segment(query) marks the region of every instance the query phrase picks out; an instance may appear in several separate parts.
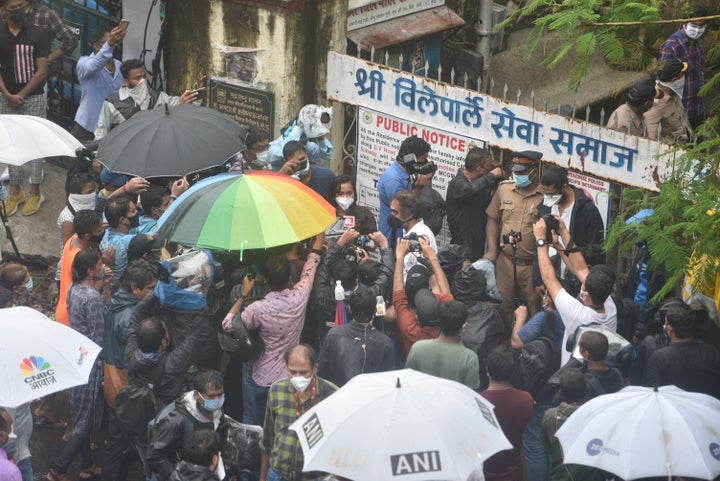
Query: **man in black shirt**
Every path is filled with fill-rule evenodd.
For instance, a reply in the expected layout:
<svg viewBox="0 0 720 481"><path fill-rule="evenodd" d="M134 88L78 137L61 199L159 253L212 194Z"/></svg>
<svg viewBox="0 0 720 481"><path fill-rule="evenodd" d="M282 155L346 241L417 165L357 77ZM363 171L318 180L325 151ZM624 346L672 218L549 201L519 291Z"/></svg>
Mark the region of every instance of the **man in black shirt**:
<svg viewBox="0 0 720 481"><path fill-rule="evenodd" d="M698 392L708 394L720 399L720 352L713 346L695 338L696 326L696 315L688 305L679 303L669 307L664 320L664 329L670 340L670 345L657 350L648 359L646 380L648 386L674 385L687 391Z"/></svg>
<svg viewBox="0 0 720 481"><path fill-rule="evenodd" d="M47 76L47 68L50 42L44 31L32 25L32 19L26 16L26 0L0 0L5 19L0 26L0 103L0 114L11 114L32 115L42 117L46 117L46 101L43 87ZM33 215L45 200L40 193L39 185L42 180L42 158L30 162L31 171L30 178L30 195L26 198L20 187L22 172L19 166L10 166L9 196L6 203L7 215L13 215L20 203L26 202L22 210L24 215Z"/></svg>
<svg viewBox="0 0 720 481"><path fill-rule="evenodd" d="M466 157L464 168L459 169L457 174L448 185L446 197L446 206L448 225L452 236L451 243L465 246L471 249L473 261L482 257L485 252L485 229L487 216L485 211L491 200L493 191L502 176L502 171L500 167L493 167L493 160L489 150L475 147L470 149Z"/></svg>

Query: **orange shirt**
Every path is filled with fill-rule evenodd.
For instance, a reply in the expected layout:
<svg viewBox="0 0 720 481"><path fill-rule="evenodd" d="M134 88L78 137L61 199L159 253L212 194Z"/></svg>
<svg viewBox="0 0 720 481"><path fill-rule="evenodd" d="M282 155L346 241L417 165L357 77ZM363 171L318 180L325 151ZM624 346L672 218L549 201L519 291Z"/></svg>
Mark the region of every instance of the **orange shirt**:
<svg viewBox="0 0 720 481"><path fill-rule="evenodd" d="M78 247L73 248L72 245L78 235L74 235L65 243L63 251L60 278L60 283L58 301L56 308L55 316L57 321L69 327L69 315L67 309L66 299L68 290L72 284L72 265L77 254L82 249Z"/></svg>

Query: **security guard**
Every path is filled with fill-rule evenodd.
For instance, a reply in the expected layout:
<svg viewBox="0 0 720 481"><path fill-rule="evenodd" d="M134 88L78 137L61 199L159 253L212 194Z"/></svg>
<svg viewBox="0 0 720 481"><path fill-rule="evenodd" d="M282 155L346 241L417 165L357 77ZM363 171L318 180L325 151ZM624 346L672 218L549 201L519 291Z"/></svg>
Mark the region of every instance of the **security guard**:
<svg viewBox="0 0 720 481"><path fill-rule="evenodd" d="M515 307L513 303L515 292L512 243L516 242L517 249L515 259L519 296L520 300L525 302L532 316L539 308L539 298L533 286L532 276L535 241L532 224L538 219L537 208L543 201L543 195L539 188L539 161L542 157L542 153L534 151L523 151L513 155L511 168L513 180L502 182L495 193L486 211L488 217L486 227L488 249L484 257L496 263L497 286L503 301L501 305L506 318L511 321ZM520 241L517 236L510 233L520 233Z"/></svg>

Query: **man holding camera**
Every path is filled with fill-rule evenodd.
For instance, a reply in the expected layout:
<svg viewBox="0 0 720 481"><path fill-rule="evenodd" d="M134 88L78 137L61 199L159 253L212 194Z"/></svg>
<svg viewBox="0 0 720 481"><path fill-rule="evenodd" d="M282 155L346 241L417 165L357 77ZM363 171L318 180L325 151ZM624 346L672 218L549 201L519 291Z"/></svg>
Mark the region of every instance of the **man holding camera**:
<svg viewBox="0 0 720 481"><path fill-rule="evenodd" d="M380 210L378 222L379 229L388 240L394 251L399 231L393 236L393 229L389 224L389 219L391 212L391 200L398 191L405 190L413 191L415 195L419 195L421 188L431 186L434 169L427 172L422 168L424 164L433 164L428 162L428 155L431 149L430 144L418 136L412 136L405 139L400 146L396 160L381 176L378 182L378 189L380 200Z"/></svg>
<svg viewBox="0 0 720 481"><path fill-rule="evenodd" d="M539 299L533 285L533 264L535 248L532 224L537 218L537 207L543 202L543 195L539 188L539 161L542 157L542 153L533 151L523 151L513 155L511 168L513 180L502 182L495 193L487 210L486 234L488 242L488 249L484 257L496 263L497 284L502 300L502 310L507 320L512 318L513 310L522 302L526 304L531 315L539 310Z"/></svg>
<svg viewBox="0 0 720 481"><path fill-rule="evenodd" d="M390 204L391 210L390 218L388 220L390 227L403 233L403 238L409 240L408 254L404 257L404 277L409 270L418 263L418 257L421 251L421 245L418 240L423 237L429 244L433 252L437 253L437 245L435 237L432 231L423 221L419 216L419 202L410 190L401 190L393 196Z"/></svg>

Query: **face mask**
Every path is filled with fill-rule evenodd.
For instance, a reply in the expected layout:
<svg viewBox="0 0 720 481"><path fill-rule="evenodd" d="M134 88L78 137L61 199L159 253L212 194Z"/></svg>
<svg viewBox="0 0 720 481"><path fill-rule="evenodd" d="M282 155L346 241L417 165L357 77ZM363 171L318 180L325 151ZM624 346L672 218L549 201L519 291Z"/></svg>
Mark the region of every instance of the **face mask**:
<svg viewBox="0 0 720 481"><path fill-rule="evenodd" d="M402 227L403 222L395 217L391 214L389 214L387 220L387 224L388 222L389 227L397 229L403 228Z"/></svg>
<svg viewBox="0 0 720 481"><path fill-rule="evenodd" d="M351 197L336 197L336 204L344 211L348 210L354 203L354 199Z"/></svg>
<svg viewBox="0 0 720 481"><path fill-rule="evenodd" d="M530 175L518 175L514 173L513 172L512 176L515 183L517 187L523 188L527 187L531 184Z"/></svg>
<svg viewBox="0 0 720 481"><path fill-rule="evenodd" d="M545 194L544 197L543 204L548 207L551 207L559 203L563 196L562 192L559 194L552 195L548 194Z"/></svg>
<svg viewBox="0 0 720 481"><path fill-rule="evenodd" d="M132 228L136 228L139 226L140 222L139 214L136 214L136 215L132 217L128 217L128 218L130 222L129 227Z"/></svg>
<svg viewBox="0 0 720 481"><path fill-rule="evenodd" d="M34 286L32 276L27 282L25 285L26 292L29 294L32 291L33 287Z"/></svg>
<svg viewBox="0 0 720 481"><path fill-rule="evenodd" d="M94 280L97 281L101 281L104 279L105 275L104 265L103 267L99 273L94 276Z"/></svg>
<svg viewBox="0 0 720 481"><path fill-rule="evenodd" d="M682 98L685 84L685 75L673 81L669 82L665 82L659 81L658 83L663 86L669 88L678 95L678 97Z"/></svg>
<svg viewBox="0 0 720 481"><path fill-rule="evenodd" d="M146 80L142 79L135 87L131 88L127 88L130 97L132 97L136 104L140 105L142 107L146 100L149 100L149 96L147 84Z"/></svg>
<svg viewBox="0 0 720 481"><path fill-rule="evenodd" d="M91 235L89 239L90 242L98 245L102 242L104 235L105 232L104 231L100 234L96 235Z"/></svg>
<svg viewBox="0 0 720 481"><path fill-rule="evenodd" d="M297 391L301 392L305 392L311 383L312 381L312 377L308 378L301 376L297 376L292 378L291 376L290 381L292 385Z"/></svg>
<svg viewBox="0 0 720 481"><path fill-rule="evenodd" d="M142 358L147 361L155 362L159 360L165 352L163 350L162 352L142 353Z"/></svg>
<svg viewBox="0 0 720 481"><path fill-rule="evenodd" d="M83 210L94 210L96 203L96 195L95 192L87 194L69 194L68 202L76 212Z"/></svg>
<svg viewBox="0 0 720 481"><path fill-rule="evenodd" d="M259 166L266 167L270 162L270 154L268 150L261 152L257 153L256 158L257 159L253 162Z"/></svg>
<svg viewBox="0 0 720 481"><path fill-rule="evenodd" d="M309 161L306 161L305 167L303 169L296 172L294 173L299 177L301 177L308 173L310 170L310 166Z"/></svg>
<svg viewBox="0 0 720 481"><path fill-rule="evenodd" d="M15 458L17 451L17 435L12 431L8 436L6 443L1 448L6 452L8 460Z"/></svg>
<svg viewBox="0 0 720 481"><path fill-rule="evenodd" d="M686 24L685 28L685 32L688 37L692 39L697 39L701 36L702 36L706 29L706 26L700 27L699 28L691 25L692 24Z"/></svg>
<svg viewBox="0 0 720 481"><path fill-rule="evenodd" d="M224 394L218 399L205 399L200 393L200 396L203 400L203 408L208 411L213 412L220 410L223 406L225 397Z"/></svg>
<svg viewBox="0 0 720 481"><path fill-rule="evenodd" d="M16 8L14 9L9 11L8 14L10 20L15 23L23 23L26 17L26 13L24 9L22 8Z"/></svg>

